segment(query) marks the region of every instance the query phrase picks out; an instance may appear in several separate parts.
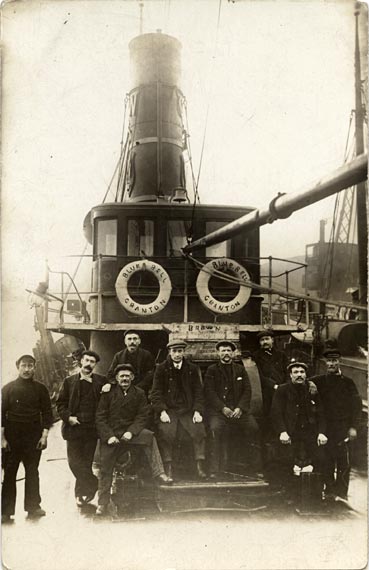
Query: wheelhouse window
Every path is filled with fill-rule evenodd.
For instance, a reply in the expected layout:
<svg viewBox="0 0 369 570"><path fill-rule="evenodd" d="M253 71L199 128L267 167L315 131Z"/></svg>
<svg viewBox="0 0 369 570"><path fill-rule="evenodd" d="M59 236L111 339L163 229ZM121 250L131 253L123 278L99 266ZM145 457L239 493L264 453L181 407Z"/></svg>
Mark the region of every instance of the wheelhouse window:
<svg viewBox="0 0 369 570"><path fill-rule="evenodd" d="M230 256L231 252L231 243L229 239L218 244L216 244L206 247L206 257L225 257ZM205 226L206 228L206 235L221 228L229 222L219 221L207 221Z"/></svg>
<svg viewBox="0 0 369 570"><path fill-rule="evenodd" d="M128 221L127 251L127 256L153 256L154 250L154 220L138 219L132 219Z"/></svg>
<svg viewBox="0 0 369 570"><path fill-rule="evenodd" d="M102 219L97 221L97 244L96 242L97 250L96 254L111 256L117 256L117 219Z"/></svg>
<svg viewBox="0 0 369 570"><path fill-rule="evenodd" d="M179 257L182 255L181 250L183 247L187 245L187 236L189 232L190 222L186 222L182 220L171 220L167 222L167 256L174 257Z"/></svg>

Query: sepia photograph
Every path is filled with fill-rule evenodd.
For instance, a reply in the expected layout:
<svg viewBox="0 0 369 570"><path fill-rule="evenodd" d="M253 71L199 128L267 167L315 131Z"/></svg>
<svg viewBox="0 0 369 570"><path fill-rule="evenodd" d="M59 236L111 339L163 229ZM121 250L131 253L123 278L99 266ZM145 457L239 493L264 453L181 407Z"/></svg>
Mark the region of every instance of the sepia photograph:
<svg viewBox="0 0 369 570"><path fill-rule="evenodd" d="M344 0L6 0L1 5L1 162L1 257L2 273L1 320L2 438L1 543L4 570L346 570L366 568L368 553L367 490L368 265L367 168L368 10L367 3Z"/></svg>

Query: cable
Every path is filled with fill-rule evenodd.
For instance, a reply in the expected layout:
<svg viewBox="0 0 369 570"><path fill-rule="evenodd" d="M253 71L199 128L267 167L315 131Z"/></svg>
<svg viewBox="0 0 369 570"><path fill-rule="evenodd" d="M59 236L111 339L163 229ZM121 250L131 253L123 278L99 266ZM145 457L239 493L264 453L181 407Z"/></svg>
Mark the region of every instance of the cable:
<svg viewBox="0 0 369 570"><path fill-rule="evenodd" d="M209 91L207 107L206 114L204 131L201 150L200 157L199 167L196 185L198 189L202 165L205 144L207 129L208 119L210 106L211 94L211 88ZM211 62L210 70L212 71L212 67L214 63L216 56L218 41L219 30L220 24L221 6L222 0L219 0L217 22L215 43L214 45L213 56Z"/></svg>

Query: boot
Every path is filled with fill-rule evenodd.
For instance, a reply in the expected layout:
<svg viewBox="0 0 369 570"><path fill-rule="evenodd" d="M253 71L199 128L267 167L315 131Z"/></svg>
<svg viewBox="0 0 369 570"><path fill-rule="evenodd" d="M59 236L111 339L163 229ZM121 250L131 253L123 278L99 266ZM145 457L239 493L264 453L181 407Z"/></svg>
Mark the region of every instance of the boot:
<svg viewBox="0 0 369 570"><path fill-rule="evenodd" d="M206 474L203 469L203 460L197 460L196 464L197 470L197 474L200 479L204 479L206 478Z"/></svg>
<svg viewBox="0 0 369 570"><path fill-rule="evenodd" d="M172 463L173 462L165 462L164 465L165 472L168 477L169 478L173 480Z"/></svg>

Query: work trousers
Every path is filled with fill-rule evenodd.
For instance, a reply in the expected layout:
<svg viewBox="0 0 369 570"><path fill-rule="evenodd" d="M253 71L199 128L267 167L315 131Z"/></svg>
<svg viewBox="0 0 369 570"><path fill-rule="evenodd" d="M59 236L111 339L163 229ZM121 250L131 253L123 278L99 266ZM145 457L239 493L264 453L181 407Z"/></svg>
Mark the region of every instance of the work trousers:
<svg viewBox="0 0 369 570"><path fill-rule="evenodd" d="M150 430L144 429L129 441L121 441L119 445L109 445L101 440L100 447L100 459L101 463L100 470L98 505L108 505L110 498L110 492L112 481L114 468L129 447L139 446L144 452L150 466L154 478L164 473L163 465L158 446L154 434Z"/></svg>
<svg viewBox="0 0 369 570"><path fill-rule="evenodd" d="M39 508L41 501L39 485L39 477L38 468L42 451L35 449L42 433L42 429L39 423L31 423L9 422L5 429L5 436L9 444L11 450L5 452L6 458L4 469L4 475L1 498L2 502L2 514L7 515L14 515L15 511L16 497L16 479L19 466L22 461L25 471L25 484L24 507L25 511L31 512Z"/></svg>
<svg viewBox="0 0 369 570"><path fill-rule="evenodd" d="M220 469L221 455L222 451L223 461L225 464L227 460L227 455L228 440L233 431L241 432L243 444L248 448L244 458L249 460L251 470L260 471L262 467L261 454L260 433L258 425L255 419L251 414L245 413L238 419L228 418L219 412L219 413L209 416L208 420L210 433L209 438L209 471L212 473L218 473Z"/></svg>
<svg viewBox="0 0 369 570"><path fill-rule="evenodd" d="M328 442L326 446L326 457L324 475L326 486L326 493L331 493L336 494L344 498L347 497L350 475L351 466L350 447L350 443L345 441L348 431L348 426L338 422L330 425L327 431Z"/></svg>
<svg viewBox="0 0 369 570"><path fill-rule="evenodd" d="M93 496L96 492L98 487L98 481L92 471L92 466L97 440L96 435L87 432L85 433L80 433L78 438L70 440L67 440L67 456L69 466L76 480L75 483L75 497Z"/></svg>
<svg viewBox="0 0 369 570"><path fill-rule="evenodd" d="M296 465L302 468L308 465L312 465L315 472L323 473L325 462L325 446L317 446L317 431L308 427L305 428L297 430L294 434L291 435L291 444L285 444L279 443L280 457L282 461L282 468L289 473L292 473L293 466Z"/></svg>
<svg viewBox="0 0 369 570"><path fill-rule="evenodd" d="M190 412L182 414L178 414L175 410L166 410L170 418L170 423L164 423L159 420L157 427L158 440L162 456L164 462L171 462L173 457L173 447L178 435L178 428L180 424L187 434L191 437L194 451L194 456L196 461L205 459L205 443L206 435L203 423L193 423L193 414Z"/></svg>

